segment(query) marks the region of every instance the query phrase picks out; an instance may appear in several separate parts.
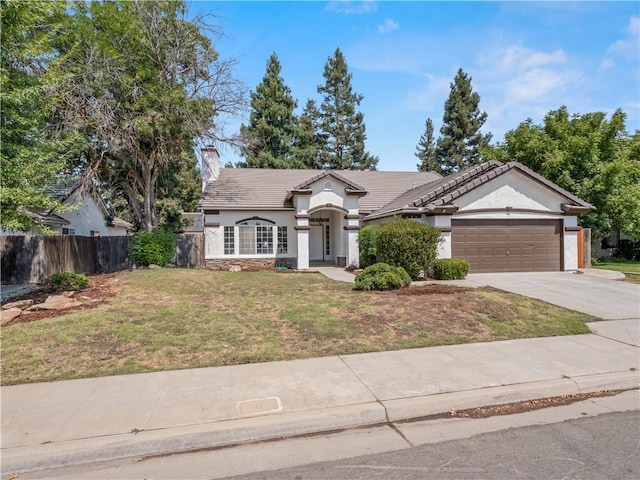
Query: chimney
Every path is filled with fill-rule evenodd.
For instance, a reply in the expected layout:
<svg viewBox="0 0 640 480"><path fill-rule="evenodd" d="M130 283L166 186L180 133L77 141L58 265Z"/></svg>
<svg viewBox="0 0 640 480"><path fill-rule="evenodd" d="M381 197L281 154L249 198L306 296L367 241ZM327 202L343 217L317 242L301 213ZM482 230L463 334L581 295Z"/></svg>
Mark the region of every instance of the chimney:
<svg viewBox="0 0 640 480"><path fill-rule="evenodd" d="M219 162L219 154L216 148L211 145L201 148L202 163L201 167L202 185L202 190L204 191L208 182L215 181L219 176L220 165Z"/></svg>

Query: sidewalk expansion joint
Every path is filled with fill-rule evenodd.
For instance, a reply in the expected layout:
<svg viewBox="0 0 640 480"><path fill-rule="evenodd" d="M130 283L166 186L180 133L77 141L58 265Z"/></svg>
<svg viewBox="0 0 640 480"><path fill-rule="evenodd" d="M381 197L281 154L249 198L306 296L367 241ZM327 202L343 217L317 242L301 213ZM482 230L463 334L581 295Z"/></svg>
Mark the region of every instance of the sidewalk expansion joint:
<svg viewBox="0 0 640 480"><path fill-rule="evenodd" d="M350 366L344 359L342 355L338 355L338 357L345 366L358 380L372 396L378 404L382 406L384 410L385 414L385 418L388 423L390 420L388 415L388 411L386 405L379 399L371 388L367 384L359 375L358 373L353 370Z"/></svg>

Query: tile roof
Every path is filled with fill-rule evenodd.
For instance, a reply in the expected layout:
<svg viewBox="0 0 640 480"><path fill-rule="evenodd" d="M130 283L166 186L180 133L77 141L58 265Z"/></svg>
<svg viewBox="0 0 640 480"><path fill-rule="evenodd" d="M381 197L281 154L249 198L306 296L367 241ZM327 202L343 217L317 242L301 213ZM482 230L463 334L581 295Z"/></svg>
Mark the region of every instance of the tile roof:
<svg viewBox="0 0 640 480"><path fill-rule="evenodd" d="M368 193L359 199L361 213L368 213L376 210L391 201L403 192L416 186L432 182L441 177L433 172L394 172L342 170L338 172L329 171L283 169L221 168L219 178L215 181L208 183L199 203L199 209L241 209L246 210L291 209L293 206L288 191L305 188L315 181L330 175L346 184L351 190L364 190Z"/></svg>
<svg viewBox="0 0 640 480"><path fill-rule="evenodd" d="M424 207L429 211L441 206L449 205L457 198L509 171L515 169L559 194L577 206L591 209L594 207L518 162L509 162L505 164L493 160L482 164L474 166L452 175L434 181L428 184L416 187L404 193L366 218L370 219L379 218L407 209Z"/></svg>

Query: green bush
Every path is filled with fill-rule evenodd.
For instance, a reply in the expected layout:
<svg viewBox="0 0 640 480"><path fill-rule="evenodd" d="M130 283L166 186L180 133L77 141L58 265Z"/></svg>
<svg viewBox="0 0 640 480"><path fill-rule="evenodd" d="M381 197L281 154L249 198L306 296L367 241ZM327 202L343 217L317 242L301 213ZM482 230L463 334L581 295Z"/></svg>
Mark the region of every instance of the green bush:
<svg viewBox="0 0 640 480"><path fill-rule="evenodd" d="M457 258L446 258L442 259L436 260L433 266L433 277L439 280L457 280L465 278L469 271L469 264L466 260Z"/></svg>
<svg viewBox="0 0 640 480"><path fill-rule="evenodd" d="M377 261L396 266L403 267L412 279L418 279L421 274L430 270L436 258L437 248L441 240L441 232L437 229L411 220L400 220L378 227L376 234Z"/></svg>
<svg viewBox="0 0 640 480"><path fill-rule="evenodd" d="M360 257L360 267L365 268L376 263L376 226L365 226L359 230L358 238Z"/></svg>
<svg viewBox="0 0 640 480"><path fill-rule="evenodd" d="M159 230L155 232L140 231L135 234L130 245L130 254L136 265L147 267L152 264L162 266L170 263L173 258L175 250L175 239L173 233L163 230Z"/></svg>
<svg viewBox="0 0 640 480"><path fill-rule="evenodd" d="M401 267L396 267L383 263L377 263L366 268L359 274L355 277L355 288L358 290L387 290L400 288L411 284L411 279L407 272Z"/></svg>
<svg viewBox="0 0 640 480"><path fill-rule="evenodd" d="M50 276L43 281L43 285L45 290L50 293L59 293L65 291L80 291L87 287L89 282L85 274L78 274L70 272L59 272Z"/></svg>

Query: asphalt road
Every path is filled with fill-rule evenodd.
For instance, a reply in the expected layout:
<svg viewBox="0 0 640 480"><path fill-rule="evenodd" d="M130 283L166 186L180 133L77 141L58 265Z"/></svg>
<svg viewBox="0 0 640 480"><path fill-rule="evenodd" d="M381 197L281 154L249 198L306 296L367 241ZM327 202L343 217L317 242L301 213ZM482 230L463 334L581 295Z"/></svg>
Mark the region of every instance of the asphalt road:
<svg viewBox="0 0 640 480"><path fill-rule="evenodd" d="M479 435L471 438L333 462L327 462L301 467L233 477L234 480L348 480L365 479L428 480L493 479L497 480L536 479L640 479L640 410L628 412L618 412L546 425L517 428Z"/></svg>

